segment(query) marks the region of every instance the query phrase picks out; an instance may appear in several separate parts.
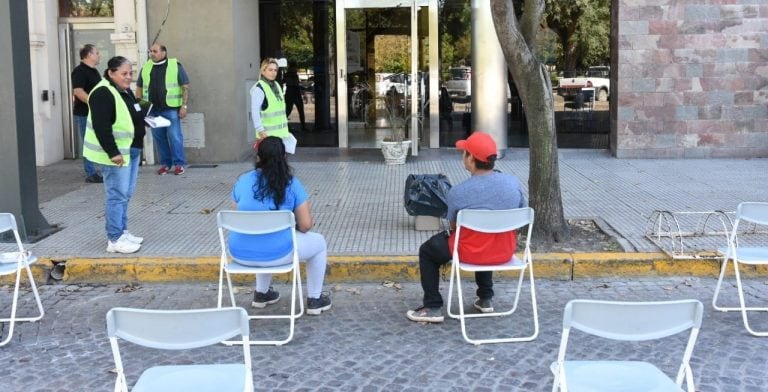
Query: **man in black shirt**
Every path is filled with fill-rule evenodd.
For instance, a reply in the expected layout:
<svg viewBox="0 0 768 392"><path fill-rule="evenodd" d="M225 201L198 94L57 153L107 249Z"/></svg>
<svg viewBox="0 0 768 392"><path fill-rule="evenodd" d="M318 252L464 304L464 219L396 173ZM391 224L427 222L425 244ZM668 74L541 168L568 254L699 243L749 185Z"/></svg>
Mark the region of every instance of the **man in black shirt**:
<svg viewBox="0 0 768 392"><path fill-rule="evenodd" d="M95 67L99 64L100 56L98 49L92 44L86 44L81 48L79 52L81 63L73 69L71 76L74 100L73 109L73 122L80 134L81 142L84 138L88 113L88 95L95 85L99 83L102 78L99 72ZM96 169L92 162L83 157L83 164L87 183L102 183L103 179Z"/></svg>
<svg viewBox="0 0 768 392"><path fill-rule="evenodd" d="M286 117L289 117L294 106L296 106L299 116L302 132L307 132L302 93L301 94L300 81L296 63L295 61L291 61L285 74L284 79L286 87L285 92Z"/></svg>

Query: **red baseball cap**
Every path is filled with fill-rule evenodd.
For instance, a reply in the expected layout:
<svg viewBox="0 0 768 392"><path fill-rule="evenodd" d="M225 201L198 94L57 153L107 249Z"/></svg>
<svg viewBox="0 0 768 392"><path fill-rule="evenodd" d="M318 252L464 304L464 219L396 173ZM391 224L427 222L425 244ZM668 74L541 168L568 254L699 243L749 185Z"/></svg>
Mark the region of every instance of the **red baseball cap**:
<svg viewBox="0 0 768 392"><path fill-rule="evenodd" d="M498 154L495 141L487 133L476 131L464 140L458 140L455 145L457 149L463 150L468 152L476 159L483 162L489 162L490 157Z"/></svg>

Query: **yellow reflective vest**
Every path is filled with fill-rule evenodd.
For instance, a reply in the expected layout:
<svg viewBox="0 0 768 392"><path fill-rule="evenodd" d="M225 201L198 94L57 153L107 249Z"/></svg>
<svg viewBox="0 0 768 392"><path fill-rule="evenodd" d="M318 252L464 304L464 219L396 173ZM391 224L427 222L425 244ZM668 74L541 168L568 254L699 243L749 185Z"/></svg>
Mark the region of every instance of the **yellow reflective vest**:
<svg viewBox="0 0 768 392"><path fill-rule="evenodd" d="M257 84L252 87L252 89L261 87L265 94L265 98L268 103L267 109L261 111L261 122L264 129L268 136L274 136L282 138L288 137L290 134L286 114L285 102L283 97L284 95L278 82L276 85L281 95L280 99L276 96L269 85L264 80L260 80Z"/></svg>
<svg viewBox="0 0 768 392"><path fill-rule="evenodd" d="M131 115L127 106L117 89L106 79L102 79L93 89L92 91L102 87L106 88L112 93L115 103L115 120L112 126L112 133L118 149L123 156L124 164L130 163L130 149L134 136L134 126ZM92 162L105 165L116 165L100 145L92 125L93 110L89 110L83 144L83 156Z"/></svg>
<svg viewBox="0 0 768 392"><path fill-rule="evenodd" d="M168 58L165 74L165 85L166 91L165 106L172 108L177 108L182 106L182 89L178 81L179 73L178 60L174 58ZM151 78L151 71L154 66L153 62L150 58L144 65L141 72L143 85L143 90L147 92L144 95L145 99L149 100L149 89Z"/></svg>

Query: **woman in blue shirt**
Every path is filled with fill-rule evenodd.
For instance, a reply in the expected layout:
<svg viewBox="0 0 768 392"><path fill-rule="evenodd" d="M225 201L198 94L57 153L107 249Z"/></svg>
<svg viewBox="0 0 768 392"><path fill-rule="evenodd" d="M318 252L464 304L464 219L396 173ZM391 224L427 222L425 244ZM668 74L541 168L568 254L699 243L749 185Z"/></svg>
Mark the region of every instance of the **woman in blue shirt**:
<svg viewBox="0 0 768 392"><path fill-rule="evenodd" d="M298 257L307 263L307 315L318 315L331 308L331 298L322 292L322 288L327 260L327 246L324 237L320 234L309 231L313 224L307 193L298 178L294 177L286 159L286 152L282 139L270 135L257 144L257 155L254 170L242 174L232 188L232 198L237 210L250 211L289 210L295 214ZM230 233L229 238L230 251L236 262L248 265L247 261L254 261L253 265L264 265L260 262L284 259L290 260L291 252L290 230L283 232L266 235L250 235ZM280 300L280 294L271 287L271 274L258 274L252 307L263 308Z"/></svg>

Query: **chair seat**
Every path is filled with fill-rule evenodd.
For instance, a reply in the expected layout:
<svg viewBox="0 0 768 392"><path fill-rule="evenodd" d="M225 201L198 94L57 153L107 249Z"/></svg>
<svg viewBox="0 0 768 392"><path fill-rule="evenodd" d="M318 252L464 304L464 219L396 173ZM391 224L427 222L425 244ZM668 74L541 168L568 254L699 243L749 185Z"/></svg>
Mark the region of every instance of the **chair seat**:
<svg viewBox="0 0 768 392"><path fill-rule="evenodd" d="M736 249L736 255L740 263L753 264L768 264L768 247L740 247ZM722 247L717 250L720 254L725 255L728 253L728 247Z"/></svg>
<svg viewBox="0 0 768 392"><path fill-rule="evenodd" d="M4 275L8 275L16 272L17 266L17 259L19 252L7 252L5 253L0 253L0 276ZM37 261L37 257L29 254L27 263L31 264Z"/></svg>
<svg viewBox="0 0 768 392"><path fill-rule="evenodd" d="M143 372L132 391L136 392L169 391L191 391L206 392L235 391L242 392L245 387L246 368L244 364L219 364L217 365L201 365L163 366L153 367Z"/></svg>
<svg viewBox="0 0 768 392"><path fill-rule="evenodd" d="M652 364L639 361L564 361L565 373L568 390L572 392L594 392L603 391L622 392L641 391L646 392L683 391L674 381ZM553 373L557 373L557 361L550 366Z"/></svg>
<svg viewBox="0 0 768 392"><path fill-rule="evenodd" d="M0 264L9 263L15 263L17 260L19 253L20 252L2 252L4 253L0 253ZM29 253L28 258L30 264L31 264L37 261L37 257Z"/></svg>
<svg viewBox="0 0 768 392"><path fill-rule="evenodd" d="M512 259L506 263L489 265L473 264L462 261L460 262L460 266L461 270L474 272L479 271L488 271L511 270L520 270L525 268L527 264L516 256L513 255Z"/></svg>
<svg viewBox="0 0 768 392"><path fill-rule="evenodd" d="M265 273L280 273L289 272L292 268L292 263L284 264L277 264L273 266L249 266L237 263L238 262L232 262L226 265L226 271L232 274L244 273L248 274L252 274L258 271Z"/></svg>

